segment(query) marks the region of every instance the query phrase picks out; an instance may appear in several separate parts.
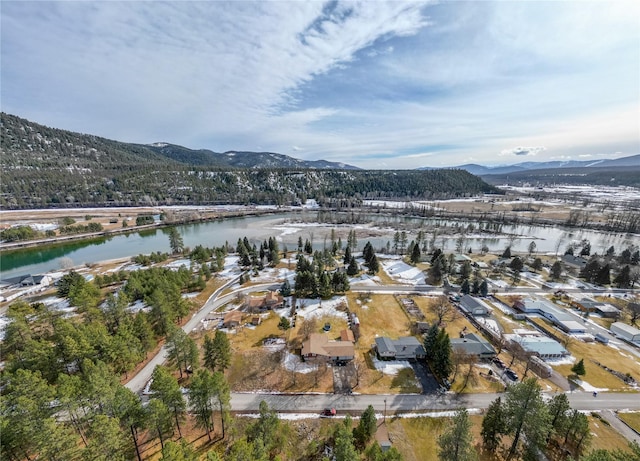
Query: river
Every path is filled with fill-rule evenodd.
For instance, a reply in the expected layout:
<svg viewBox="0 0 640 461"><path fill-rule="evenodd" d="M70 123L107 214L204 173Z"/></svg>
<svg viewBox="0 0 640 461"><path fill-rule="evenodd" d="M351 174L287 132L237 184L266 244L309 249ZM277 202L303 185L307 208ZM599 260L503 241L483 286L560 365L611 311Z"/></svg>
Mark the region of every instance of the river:
<svg viewBox="0 0 640 461"><path fill-rule="evenodd" d="M407 231L408 242L416 237L418 230L423 229L427 240L435 240L436 246L450 252L455 250L458 237L456 229L465 228L467 233L464 247L478 253L485 244L491 252L500 252L511 243L513 251L526 252L531 241L536 242L536 251L542 253L562 252L571 241L590 240L592 252L602 253L613 244L617 252L631 245L640 246L640 235L612 234L599 231L523 225L502 225L489 231L480 232L478 222L445 220L438 218L414 218L376 214L358 215L362 218L358 223L337 225L327 224L317 224L317 212L308 211L233 218L177 226L186 247L194 247L199 244L209 247L220 246L227 242L234 247L238 239L245 236L254 244L273 236L290 250L297 248L298 237L311 240L315 249L319 249L328 244L331 228L345 243L348 231L355 228L360 250L366 241L370 241L376 250L384 248L389 241L393 247L393 236L399 226ZM78 265L150 253L155 251L166 252L170 250L167 229L163 228L84 241L77 241L0 253L0 279L26 274L40 274L60 269L64 259Z"/></svg>

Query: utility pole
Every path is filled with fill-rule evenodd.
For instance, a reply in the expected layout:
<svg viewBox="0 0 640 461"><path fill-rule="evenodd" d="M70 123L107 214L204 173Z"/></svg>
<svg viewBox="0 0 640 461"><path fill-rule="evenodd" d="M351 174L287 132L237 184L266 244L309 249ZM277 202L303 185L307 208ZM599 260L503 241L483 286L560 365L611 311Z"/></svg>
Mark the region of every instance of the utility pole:
<svg viewBox="0 0 640 461"><path fill-rule="evenodd" d="M384 408L383 421L386 425L386 412L387 404L387 400L385 397L384 402Z"/></svg>

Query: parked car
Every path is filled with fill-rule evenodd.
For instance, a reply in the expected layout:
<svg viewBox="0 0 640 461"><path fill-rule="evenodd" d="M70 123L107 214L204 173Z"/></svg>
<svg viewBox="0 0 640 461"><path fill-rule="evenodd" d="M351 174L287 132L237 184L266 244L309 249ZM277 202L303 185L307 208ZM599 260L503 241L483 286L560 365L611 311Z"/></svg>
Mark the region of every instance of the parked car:
<svg viewBox="0 0 640 461"><path fill-rule="evenodd" d="M505 374L510 378L515 381L519 380L518 379L518 375L512 370L508 368L505 370Z"/></svg>
<svg viewBox="0 0 640 461"><path fill-rule="evenodd" d="M329 417L337 415L335 414L337 413L335 408L325 408L322 413L322 416L326 416Z"/></svg>
<svg viewBox="0 0 640 461"><path fill-rule="evenodd" d="M495 356L492 360L492 361L498 368L502 369L506 368L506 366L502 360L496 357Z"/></svg>

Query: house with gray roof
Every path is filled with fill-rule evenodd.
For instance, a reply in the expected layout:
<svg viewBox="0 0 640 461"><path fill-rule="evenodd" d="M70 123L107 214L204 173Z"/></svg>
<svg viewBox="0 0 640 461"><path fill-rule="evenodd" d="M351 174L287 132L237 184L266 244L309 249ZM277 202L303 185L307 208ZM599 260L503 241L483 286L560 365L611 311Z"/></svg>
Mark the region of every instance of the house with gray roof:
<svg viewBox="0 0 640 461"><path fill-rule="evenodd" d="M512 334L507 334L503 336L512 343L519 345L523 350L541 358L542 359L550 359L561 358L569 355L569 352L559 343L553 339L540 333L533 331L523 331Z"/></svg>
<svg viewBox="0 0 640 461"><path fill-rule="evenodd" d="M488 315L491 310L487 304L481 299L470 295L465 295L460 298L459 303L460 308L464 311L474 316L479 315Z"/></svg>
<svg viewBox="0 0 640 461"><path fill-rule="evenodd" d="M424 358L426 354L423 346L419 340L412 336L407 337L402 337L395 340L387 337L379 337L375 338L375 343L374 348L379 358L390 360L414 360Z"/></svg>
<svg viewBox="0 0 640 461"><path fill-rule="evenodd" d="M553 323L553 324L567 333L578 334L587 332L585 326L579 322L571 315L551 302L543 298L537 297L536 298L528 297L514 303L513 307L518 310L526 314L538 314Z"/></svg>
<svg viewBox="0 0 640 461"><path fill-rule="evenodd" d="M490 343L482 337L473 333L469 333L461 338L452 338L450 342L452 349L464 353L464 354L476 356L481 359L489 359L496 356L496 351Z"/></svg>

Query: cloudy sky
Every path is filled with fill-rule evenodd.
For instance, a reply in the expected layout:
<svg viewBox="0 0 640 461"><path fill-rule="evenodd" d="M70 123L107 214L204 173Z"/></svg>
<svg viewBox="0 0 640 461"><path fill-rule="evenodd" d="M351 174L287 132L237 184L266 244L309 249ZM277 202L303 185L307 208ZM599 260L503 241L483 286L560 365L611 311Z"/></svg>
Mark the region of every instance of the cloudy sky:
<svg viewBox="0 0 640 461"><path fill-rule="evenodd" d="M365 168L414 168L424 166L450 166L470 162L488 165L547 160L613 158L640 153L640 2L591 1L569 2L470 2L416 3L410 2L192 1L160 2L62 1L1 1L1 109L45 125L131 142L147 143L165 141L196 149L273 151L301 158L341 161Z"/></svg>

